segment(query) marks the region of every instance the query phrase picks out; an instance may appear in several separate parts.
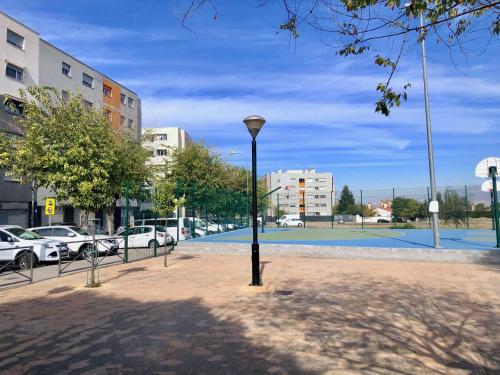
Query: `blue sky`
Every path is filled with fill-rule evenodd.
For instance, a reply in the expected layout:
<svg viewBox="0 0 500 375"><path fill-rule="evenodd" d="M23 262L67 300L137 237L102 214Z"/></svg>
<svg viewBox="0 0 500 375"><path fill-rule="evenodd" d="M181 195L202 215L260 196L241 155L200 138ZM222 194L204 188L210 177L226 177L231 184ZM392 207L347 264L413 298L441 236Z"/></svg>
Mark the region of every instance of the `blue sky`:
<svg viewBox="0 0 500 375"><path fill-rule="evenodd" d="M395 88L410 82L409 101L387 118L374 113L375 85L386 80L386 72L375 67L370 56L349 58L336 56L334 49L325 46L313 30L305 30L297 43L291 43L287 34L276 32L283 15L278 7L254 7L257 1L219 1L218 19L214 20L209 9L199 12L189 22L190 32L180 24L183 0L146 1L114 0L32 1L3 0L0 9L38 31L42 37L137 92L143 102L143 127L178 126L186 128L193 138L214 145L226 159L231 149L240 152L230 160L239 165L246 165L250 156L250 138L241 120L248 114L261 114L269 121L259 135L259 173L280 169L314 168L334 173L336 186L347 184L354 188L379 188L428 186L428 173L422 88L420 51L416 45L405 54L403 64L394 81ZM479 160L491 156L499 156L500 111L499 38L490 41L488 50L484 39L465 56L454 54L455 66L451 65L449 50L428 42L431 109L438 185L481 184L481 180L474 177L474 167Z"/></svg>

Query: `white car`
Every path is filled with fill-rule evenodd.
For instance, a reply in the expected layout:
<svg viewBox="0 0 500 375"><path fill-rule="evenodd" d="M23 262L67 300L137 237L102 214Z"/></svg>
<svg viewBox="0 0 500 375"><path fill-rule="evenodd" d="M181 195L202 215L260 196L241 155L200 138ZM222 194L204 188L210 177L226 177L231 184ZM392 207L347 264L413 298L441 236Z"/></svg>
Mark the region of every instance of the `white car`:
<svg viewBox="0 0 500 375"><path fill-rule="evenodd" d="M177 230L178 222L177 218L159 218L155 219L138 219L134 221L135 227L139 226L150 225L154 225L156 222L156 225L166 227L169 235L174 238L176 245L178 240L184 240L191 239L192 237L189 219L187 218L181 218L179 225L179 239L177 237ZM124 227L120 227L117 232L123 232Z"/></svg>
<svg viewBox="0 0 500 375"><path fill-rule="evenodd" d="M67 242L71 257L81 254L92 246L93 237L90 232L82 228L76 226L72 226L54 225L56 226L51 226L30 228L30 230L46 238ZM104 235L95 235L97 242L97 249L100 254L116 254L118 250L118 242L114 239L108 237Z"/></svg>
<svg viewBox="0 0 500 375"><path fill-rule="evenodd" d="M303 221L299 218L289 218L282 221L280 219L280 225L283 227L303 227L304 225L304 221Z"/></svg>
<svg viewBox="0 0 500 375"><path fill-rule="evenodd" d="M155 244L154 232L155 228L153 225L142 225L129 228L128 231L128 248L154 248ZM174 241L173 237L169 234L164 226L156 225L156 246L158 247L167 245L168 246L172 245ZM125 228L116 234L121 237L118 241L119 248L125 248Z"/></svg>
<svg viewBox="0 0 500 375"><path fill-rule="evenodd" d="M0 262L4 263L15 260L17 265L22 269L29 269L31 262L31 253L25 248L33 246L33 253L35 258L33 266L40 262L57 262L61 258L67 258L69 255L69 250L66 244L63 242L47 239L35 233L18 226L13 226L5 225L0 227Z"/></svg>

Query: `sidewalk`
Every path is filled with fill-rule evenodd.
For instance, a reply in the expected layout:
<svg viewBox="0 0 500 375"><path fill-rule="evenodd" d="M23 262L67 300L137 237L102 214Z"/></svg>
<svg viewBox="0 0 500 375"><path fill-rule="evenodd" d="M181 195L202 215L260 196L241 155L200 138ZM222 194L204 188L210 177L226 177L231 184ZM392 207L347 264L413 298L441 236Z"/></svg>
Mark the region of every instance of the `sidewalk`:
<svg viewBox="0 0 500 375"><path fill-rule="evenodd" d="M250 254L246 255L169 255L169 267L164 269L162 257L101 269L102 288L84 289L86 274L82 273L0 292L2 318L0 322L0 373L67 374L71 373L224 374L492 374L500 372L500 268L493 266L386 261L374 261L265 256L262 261L264 287L247 287L250 278Z"/></svg>

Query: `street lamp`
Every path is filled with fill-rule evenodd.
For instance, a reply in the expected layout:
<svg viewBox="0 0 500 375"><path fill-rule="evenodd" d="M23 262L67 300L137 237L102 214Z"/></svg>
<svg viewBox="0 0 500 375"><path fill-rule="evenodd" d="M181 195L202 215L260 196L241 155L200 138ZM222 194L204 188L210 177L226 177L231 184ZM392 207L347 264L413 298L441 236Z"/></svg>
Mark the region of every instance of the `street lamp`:
<svg viewBox="0 0 500 375"><path fill-rule="evenodd" d="M262 285L259 267L259 254L258 233L257 214L258 216L257 197L257 153L256 138L259 132L265 123L265 119L262 117L257 115L253 115L245 118L243 121L247 127L252 139L252 196L253 202L252 206L253 240L251 248L252 252L252 279L251 286L258 286Z"/></svg>
<svg viewBox="0 0 500 375"><path fill-rule="evenodd" d="M246 225L249 226L249 170L248 166L247 161L248 160L244 159L246 166L246 202L247 220ZM229 156L238 155L236 154L242 155L238 152L233 150L231 152L230 150Z"/></svg>
<svg viewBox="0 0 500 375"><path fill-rule="evenodd" d="M440 248L439 223L439 218L436 183L433 151L432 136L430 109L428 91L428 89L426 59L426 53L423 16L422 11L419 12L420 20L420 33L422 56L423 82L424 86L424 96L426 120L427 141L430 182L431 196L430 213L432 216L433 228L434 248ZM410 7L412 3L406 3L404 7Z"/></svg>

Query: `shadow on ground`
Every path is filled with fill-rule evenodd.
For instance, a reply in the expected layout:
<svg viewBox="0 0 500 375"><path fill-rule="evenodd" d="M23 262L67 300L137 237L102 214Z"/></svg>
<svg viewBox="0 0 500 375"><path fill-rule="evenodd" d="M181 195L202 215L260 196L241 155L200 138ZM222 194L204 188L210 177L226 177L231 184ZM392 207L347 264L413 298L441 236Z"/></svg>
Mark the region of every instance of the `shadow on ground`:
<svg viewBox="0 0 500 375"><path fill-rule="evenodd" d="M284 283L293 294L277 295L271 291L252 294L241 294L222 303L207 305L204 300L197 298L171 301L147 302L115 297L96 290L53 290L50 296L3 304L0 323L0 373L54 374L59 373L152 373L172 371L182 374L200 373L211 374L325 374L500 374L500 324L495 305L470 300L465 294L440 292L402 283L394 279L379 281L362 275L354 282L337 273L320 283L307 283L300 279L287 278Z"/></svg>

